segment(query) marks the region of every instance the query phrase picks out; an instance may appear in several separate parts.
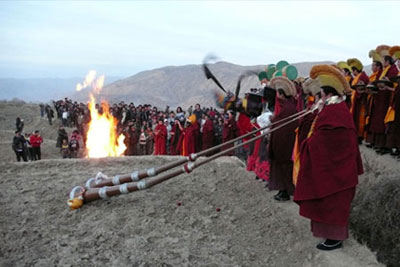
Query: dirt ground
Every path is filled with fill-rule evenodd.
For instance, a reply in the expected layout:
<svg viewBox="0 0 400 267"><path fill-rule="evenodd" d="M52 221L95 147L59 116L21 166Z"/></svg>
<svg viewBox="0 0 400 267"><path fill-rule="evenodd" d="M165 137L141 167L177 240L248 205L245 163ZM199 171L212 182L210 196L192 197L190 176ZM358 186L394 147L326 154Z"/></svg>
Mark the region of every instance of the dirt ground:
<svg viewBox="0 0 400 267"><path fill-rule="evenodd" d="M3 155L10 152L8 146L0 146L2 158L0 165L0 266L235 266L322 266L326 267L335 266L351 267L382 266L367 247L356 242L352 237L344 243L344 249L328 252L319 251L314 247L320 240L311 236L309 221L299 216L297 205L292 202L278 203L271 198L275 193L267 190L264 183L255 180L254 174L247 172L242 162L235 157L224 157L197 169L189 175L182 175L147 190L88 203L78 210L70 211L67 206L68 193L75 185L82 185L99 171L111 176L160 165L178 159L174 157L154 157L150 156L100 159L54 159L56 154L51 154L42 161L17 163L13 158L6 159ZM1 143L10 139L6 131L10 131L12 136L13 124L9 123L11 129L1 126ZM33 118L33 126L47 127L41 118ZM44 134L49 134L46 138L55 142L52 132L55 128L50 127Z"/></svg>

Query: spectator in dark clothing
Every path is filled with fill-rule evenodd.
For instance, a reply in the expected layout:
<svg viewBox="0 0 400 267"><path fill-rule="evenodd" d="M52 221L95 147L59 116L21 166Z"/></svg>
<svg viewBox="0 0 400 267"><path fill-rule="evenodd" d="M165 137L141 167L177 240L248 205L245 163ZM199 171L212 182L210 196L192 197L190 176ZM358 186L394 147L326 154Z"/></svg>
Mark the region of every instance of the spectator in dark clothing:
<svg viewBox="0 0 400 267"><path fill-rule="evenodd" d="M27 155L27 159L31 161L33 160L33 150L30 142L30 138L31 134L30 133L26 133L25 135L25 139L26 145L25 154Z"/></svg>
<svg viewBox="0 0 400 267"><path fill-rule="evenodd" d="M27 159L25 152L25 148L26 144L25 138L21 135L19 131L16 131L15 134L13 141L12 147L16 155L18 163L20 160L21 162L21 157L26 163Z"/></svg>
<svg viewBox="0 0 400 267"><path fill-rule="evenodd" d="M41 117L44 117L45 109L45 108L44 104L41 103L39 104Z"/></svg>
<svg viewBox="0 0 400 267"><path fill-rule="evenodd" d="M20 133L22 133L24 125L24 123L23 119L20 119L20 117L17 117L16 120L16 130Z"/></svg>
<svg viewBox="0 0 400 267"><path fill-rule="evenodd" d="M76 158L78 157L79 147L80 149L79 143L78 136L77 134L73 134L69 143L69 146L70 158Z"/></svg>
<svg viewBox="0 0 400 267"><path fill-rule="evenodd" d="M52 119L54 116L54 112L49 105L46 105L45 112L46 110L47 117L50 125L52 125Z"/></svg>
<svg viewBox="0 0 400 267"><path fill-rule="evenodd" d="M63 140L66 140L68 144L68 134L65 129L64 126L61 125L59 128L58 132L58 136L57 140L56 147L60 148L62 146Z"/></svg>
<svg viewBox="0 0 400 267"><path fill-rule="evenodd" d="M42 137L39 135L39 131L37 129L32 136L30 138L30 142L32 146L33 152L33 160L41 160L41 144L43 141Z"/></svg>

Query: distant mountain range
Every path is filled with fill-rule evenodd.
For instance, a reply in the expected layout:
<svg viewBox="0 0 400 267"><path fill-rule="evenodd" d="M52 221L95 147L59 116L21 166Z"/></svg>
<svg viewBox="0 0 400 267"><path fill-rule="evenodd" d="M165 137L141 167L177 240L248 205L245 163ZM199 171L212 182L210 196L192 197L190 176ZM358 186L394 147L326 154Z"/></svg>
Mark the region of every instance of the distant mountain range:
<svg viewBox="0 0 400 267"><path fill-rule="evenodd" d="M116 81L104 87L100 94L95 97L99 100L106 100L112 103L120 102L122 100L128 103L142 104L147 103L160 107L164 107L168 105L172 107L182 106L184 108L198 103L204 106L214 106L214 90L219 90L213 81L206 79L201 65L185 65L183 66L169 66L148 71L144 71L130 77ZM265 65L245 66L236 65L226 62L217 62L208 66L226 90L234 91L240 75L250 70L259 72L265 68ZM293 64L297 67L300 76L308 76L311 67L316 64L330 64L330 62L306 62ZM257 76L253 75L243 80L241 88L243 93L249 89L260 86ZM83 90L72 95L72 98L81 101L86 101L88 98L88 91Z"/></svg>
<svg viewBox="0 0 400 267"><path fill-rule="evenodd" d="M162 108L168 105L173 108L180 106L184 108L198 103L204 106L214 106L214 90L220 90L213 81L206 79L201 64L197 65L169 66L141 72L127 78L115 77L106 77L106 84L100 94L95 96L97 101L106 100L111 103L123 102L128 103L142 104L147 103ZM42 102L68 97L78 101L88 101L90 90L86 89L76 93L75 87L78 82L82 82L83 78L55 79L0 79L0 100L10 100L16 97L25 101ZM250 70L258 72L264 69L266 65L242 66L221 61L208 66L226 90L234 91L240 75ZM318 64L332 64L332 62L304 62L292 64L298 68L299 76L307 77L312 66ZM252 88L260 86L257 76L253 75L242 80L242 94ZM370 66L365 66L366 73L370 73Z"/></svg>
<svg viewBox="0 0 400 267"><path fill-rule="evenodd" d="M36 78L26 79L4 78L0 78L0 100L10 100L17 98L29 102L46 102L63 98L74 93L75 91L76 84L82 82L84 78ZM113 82L122 78L123 77L110 77L106 77L105 83L108 84Z"/></svg>

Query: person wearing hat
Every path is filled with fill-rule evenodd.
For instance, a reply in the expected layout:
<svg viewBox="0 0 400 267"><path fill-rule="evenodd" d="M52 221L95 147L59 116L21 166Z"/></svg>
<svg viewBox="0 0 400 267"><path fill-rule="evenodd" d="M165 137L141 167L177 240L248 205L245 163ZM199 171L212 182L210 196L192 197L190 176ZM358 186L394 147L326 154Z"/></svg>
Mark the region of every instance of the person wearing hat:
<svg viewBox="0 0 400 267"><path fill-rule="evenodd" d="M342 241L348 238L348 222L352 200L355 194L355 189L358 183L358 175L363 173L362 163L357 140L357 134L351 114L344 100L343 94L351 88L342 73L330 65L314 65L310 72L310 77L319 81L321 88L321 97L323 105L319 108L319 112L313 124L308 138L303 142L300 157L300 168L293 200L300 206L299 215L311 219L311 230L314 236L326 239L316 246L321 250L332 250L342 247Z"/></svg>
<svg viewBox="0 0 400 267"><path fill-rule="evenodd" d="M394 91L390 107L387 113L387 117L388 127L386 145L389 149L394 150L390 155L396 156L400 156L400 94L399 77L393 85ZM389 54L395 61L400 62L400 46L394 46L389 49ZM390 113L394 114L394 118L388 118ZM400 76L399 69L398 71L397 77Z"/></svg>
<svg viewBox="0 0 400 267"><path fill-rule="evenodd" d="M279 129L272 132L270 138L269 154L270 162L270 171L269 190L280 190L274 197L275 200L280 201L285 201L290 200L290 195L293 195L294 187L292 180L292 167L293 169L292 153L295 140L295 130L298 125L298 121L293 121L293 122ZM270 86L276 90L279 104L281 108L280 112L272 117L271 123L277 122L298 112L296 108L297 102L295 98L296 93L296 89L292 81L285 77L276 77L271 80ZM273 126L271 130L272 130L282 124L278 123Z"/></svg>
<svg viewBox="0 0 400 267"><path fill-rule="evenodd" d="M263 71L259 73L258 76L262 88L266 87L267 83L268 83L268 79L267 74L265 71Z"/></svg>
<svg viewBox="0 0 400 267"><path fill-rule="evenodd" d="M178 126L179 124L182 135L181 133L181 148L177 147L181 152L182 157L183 156L187 156L191 154L196 152L196 132L198 129L197 125L196 116L195 114L191 114L186 120L185 127L183 128L179 122Z"/></svg>
<svg viewBox="0 0 400 267"><path fill-rule="evenodd" d="M377 89L372 83L379 79L382 73L383 69L383 59L380 55L376 50L372 50L369 52L369 56L373 61L371 67L373 73L369 76L370 86L371 90L367 88L368 97L367 104L368 107L366 119L366 130L367 132L366 137L367 147L375 147L375 139L376 133L378 134L382 133L381 124L383 112L379 110L382 108L384 102L387 97L385 91L379 90L376 91L375 88Z"/></svg>
<svg viewBox="0 0 400 267"><path fill-rule="evenodd" d="M313 122L319 110L316 110L312 113L310 113L300 119L298 128L296 129L296 133L295 144L293 150L293 158L294 162L293 171L293 181L294 185L296 185L300 163L300 148L303 142L308 136ZM310 109L314 104L318 102L321 97L321 93L319 81L315 79L308 78L303 84L303 91L306 96L308 96L307 109Z"/></svg>
<svg viewBox="0 0 400 267"><path fill-rule="evenodd" d="M367 107L367 100L368 96L365 90L369 82L369 79L367 75L363 70L363 64L359 60L355 58L347 59L347 64L351 67L354 77L351 83L351 88L353 89L351 99L351 105L350 112L352 113L354 121L357 131L359 144L361 144L365 134L365 123Z"/></svg>
<svg viewBox="0 0 400 267"><path fill-rule="evenodd" d="M385 118L391 102L393 88L389 88L385 83L379 83L379 81L388 81L391 77L397 77L398 71L393 59L389 53L390 47L386 45L381 45L376 48L377 53L383 58L383 70L381 74L377 80L378 84L377 84L379 91L378 95L376 96L378 104L373 111L374 117L371 116L371 122L370 131L374 133L374 147L378 154L386 154L391 152L387 145L386 141L387 137L386 133L387 131L387 122L385 122Z"/></svg>

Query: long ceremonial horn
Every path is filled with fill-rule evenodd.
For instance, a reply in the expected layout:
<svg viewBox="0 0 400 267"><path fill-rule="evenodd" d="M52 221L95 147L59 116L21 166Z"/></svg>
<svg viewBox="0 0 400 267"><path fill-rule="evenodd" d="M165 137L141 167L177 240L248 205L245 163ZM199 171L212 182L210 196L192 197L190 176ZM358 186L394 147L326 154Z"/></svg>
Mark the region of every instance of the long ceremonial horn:
<svg viewBox="0 0 400 267"><path fill-rule="evenodd" d="M254 130L248 133L223 143L202 151L197 153L190 154L189 156L167 164L161 166L156 168L151 168L139 171L135 171L129 174L119 175L114 176L113 178L109 178L105 175L100 172L94 178L90 178L86 183L85 186L87 189L91 188L95 188L107 186L117 185L126 183L138 181L148 177L152 177L162 173L176 167L181 165L189 161L195 161L199 157L207 155L212 152L220 148L233 143L249 136L256 134L256 133L271 127L284 121L294 118L298 119L301 114L313 112L316 108L312 108L308 110L303 110L299 112L275 122L272 123L267 126L260 128Z"/></svg>
<svg viewBox="0 0 400 267"><path fill-rule="evenodd" d="M152 177L147 180L142 180L137 182L125 183L121 185L109 186L98 188L91 188L87 190L80 186L74 187L70 194L70 198L68 201L69 206L73 209L79 208L85 203L100 199L105 199L116 195L125 194L136 191L146 189L170 179L183 173L190 173L196 168L209 162L223 155L240 147L251 143L265 136L265 135L275 131L312 112L310 110L302 114L298 118L294 118L286 122L281 124L274 128L245 142L233 147L227 149L205 159L199 162L192 162L186 163L183 167L163 176L156 177Z"/></svg>
<svg viewBox="0 0 400 267"><path fill-rule="evenodd" d="M249 144L263 137L268 134L277 130L314 111L317 108L315 108L303 113L297 117L279 125L276 127L243 143L227 149L205 159L200 162L191 162L187 163L181 168L163 176L157 177L150 177L147 181L143 180L136 182L125 183L121 185L109 186L98 188L94 188L86 189L80 186L77 186L72 189L68 203L71 209L76 209L81 207L83 203L93 201L102 198L104 199L113 196L121 194L125 194L139 190L147 189L155 185L186 172L189 173L196 168L226 154L226 153L245 145Z"/></svg>

